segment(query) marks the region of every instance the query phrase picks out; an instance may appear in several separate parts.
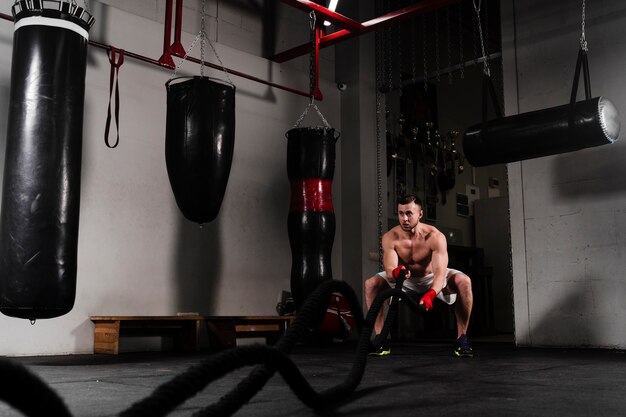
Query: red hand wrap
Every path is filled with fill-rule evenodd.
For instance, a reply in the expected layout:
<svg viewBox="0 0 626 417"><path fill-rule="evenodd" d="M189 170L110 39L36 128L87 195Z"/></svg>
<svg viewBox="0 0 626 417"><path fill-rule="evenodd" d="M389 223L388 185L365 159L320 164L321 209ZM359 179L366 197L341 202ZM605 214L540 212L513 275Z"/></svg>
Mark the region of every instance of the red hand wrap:
<svg viewBox="0 0 626 417"><path fill-rule="evenodd" d="M430 289L423 295L420 301L420 303L424 303L423 304L426 309L426 311L428 311L432 309L433 301L437 294L435 290L431 289Z"/></svg>
<svg viewBox="0 0 626 417"><path fill-rule="evenodd" d="M405 270L406 270L406 267L402 265L403 266L399 266L393 269L392 274L393 278L396 279L397 279L400 273L400 271Z"/></svg>

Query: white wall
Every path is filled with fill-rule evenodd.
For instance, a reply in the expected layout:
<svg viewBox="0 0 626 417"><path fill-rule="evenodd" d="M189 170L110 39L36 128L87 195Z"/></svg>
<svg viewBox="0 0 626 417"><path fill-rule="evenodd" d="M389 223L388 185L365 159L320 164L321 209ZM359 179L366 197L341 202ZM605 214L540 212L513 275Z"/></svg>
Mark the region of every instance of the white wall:
<svg viewBox="0 0 626 417"><path fill-rule="evenodd" d="M544 346L584 346L626 348L626 281L622 278L626 266L626 203L624 161L626 145L623 139L615 144L566 154L509 164L509 187L513 260L516 340L519 345ZM581 2L572 0L544 1L525 1L503 0L502 5L503 52L505 59L505 93L507 114L515 114L565 104L569 100L581 27ZM610 0L600 2L587 2L586 36L589 43L589 60L593 96L604 95L612 101L624 116L626 112L626 47L626 4L622 1Z"/></svg>
<svg viewBox="0 0 626 417"><path fill-rule="evenodd" d="M184 218L177 209L169 184L164 160L165 84L172 72L127 58L120 71L120 146L114 150L104 147L103 136L108 100L109 64L104 50L90 48L86 85L78 270L76 303L72 312L60 318L39 321L32 327L28 321L0 316L0 355L30 355L92 352L93 330L89 315L167 315L182 312L229 315L273 315L280 290L289 290L291 255L287 234L287 217L289 205L289 185L286 175L286 131L291 128L308 102L306 98L237 77L232 78L237 87L235 153L226 195L218 219L201 229ZM228 5L233 3L208 1L209 33L225 65L260 78L306 91L308 87L308 67L301 59L281 66L260 57L260 17ZM150 57L160 57L163 40L163 0L145 0L140 3L108 0L106 4L90 1L97 22L91 32L92 39ZM0 20L0 159L4 160L4 154L13 24ZM340 130L339 93L330 80L322 78L321 85L325 98L319 106L331 124ZM183 46L190 45L199 26L198 4L187 1L184 19ZM337 205L337 231L333 256L333 269L339 279L341 268L341 208ZM185 64L181 73L198 74L200 69L194 64ZM297 12L303 14L302 40L308 39L306 13ZM223 79L224 73L206 69L205 73ZM9 2L3 2L0 12L10 14ZM342 180L338 157L335 184ZM340 202L340 187L334 185L333 194ZM306 118L305 124L319 124L318 120ZM299 35L294 34L290 41L297 45ZM331 66L325 73L334 73ZM208 61L216 62L210 54ZM327 59L326 66L334 64Z"/></svg>

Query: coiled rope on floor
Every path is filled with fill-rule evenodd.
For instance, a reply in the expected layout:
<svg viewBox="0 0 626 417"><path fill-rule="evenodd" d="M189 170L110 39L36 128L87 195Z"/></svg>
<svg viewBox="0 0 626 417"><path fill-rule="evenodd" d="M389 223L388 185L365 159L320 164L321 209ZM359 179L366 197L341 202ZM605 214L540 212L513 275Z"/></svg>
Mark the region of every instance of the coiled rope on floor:
<svg viewBox="0 0 626 417"><path fill-rule="evenodd" d="M375 299L364 319L361 311L360 304L353 289L345 282L332 280L323 282L308 298L283 336L275 346L253 345L232 348L215 354L188 369L156 388L151 394L120 413L119 417L154 417L165 416L205 388L212 382L241 367L257 365L248 376L216 402L194 413L193 417L218 416L231 416L260 391L269 379L278 371L300 401L315 410L333 408L355 391L363 376L369 351L380 347L386 338L394 320L397 316L397 303L403 298L412 309L419 309L417 302L404 294L400 288L405 278L403 272L394 287L383 291ZM351 369L343 382L320 392L315 391L295 364L287 355L299 341L320 323L324 317L330 295L335 292L341 293L347 299L354 317L359 335L355 358ZM0 387L0 398L29 417L57 416L62 417L71 417L67 407L53 390L23 366L7 360L0 360L0 373L3 377ZM376 317L386 300L393 296L382 333L371 344L370 337ZM42 398L46 401L32 401L32 398Z"/></svg>

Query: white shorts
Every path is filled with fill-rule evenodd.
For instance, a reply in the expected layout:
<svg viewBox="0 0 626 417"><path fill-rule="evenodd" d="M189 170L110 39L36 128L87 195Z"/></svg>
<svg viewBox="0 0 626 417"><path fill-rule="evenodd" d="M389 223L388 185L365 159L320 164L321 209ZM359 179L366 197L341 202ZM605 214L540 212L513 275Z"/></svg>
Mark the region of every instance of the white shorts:
<svg viewBox="0 0 626 417"><path fill-rule="evenodd" d="M419 294L427 292L431 287L434 277L434 272L421 277L416 277L412 275L410 278L405 280L403 284L403 291L411 291ZM456 301L456 293L446 294L442 291L440 291L436 298L450 305ZM453 269L448 268L446 277L442 289L447 286L447 280L452 276L463 272ZM377 275L385 279L390 286L394 288L395 283L389 281L385 271L377 273Z"/></svg>

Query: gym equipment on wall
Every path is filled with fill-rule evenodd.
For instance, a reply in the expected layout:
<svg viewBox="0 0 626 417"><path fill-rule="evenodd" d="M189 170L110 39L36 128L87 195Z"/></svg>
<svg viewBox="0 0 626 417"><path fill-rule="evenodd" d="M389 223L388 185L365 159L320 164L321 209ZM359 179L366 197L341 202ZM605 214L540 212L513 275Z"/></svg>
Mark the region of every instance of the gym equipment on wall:
<svg viewBox="0 0 626 417"><path fill-rule="evenodd" d="M200 224L209 222L217 218L225 193L231 167L234 150L235 130L235 87L222 64L229 82L204 77L204 65L200 65L200 76L186 77L176 77L176 69L172 78L166 83L167 93L167 105L165 155L168 176L178 207L187 219ZM201 51L201 61L204 62L204 47L207 39L221 65L221 61L205 31L205 18L204 7L207 0L203 0L201 30L190 47L190 51L200 39Z"/></svg>
<svg viewBox="0 0 626 417"><path fill-rule="evenodd" d="M487 121L487 86L490 90L493 102L497 103L487 67L484 76L485 88L483 92L483 122L469 128L465 133L463 146L467 160L476 167L500 163L505 163L558 154L611 143L619 139L620 125L618 113L614 105L604 97L592 98L587 57L588 50L584 30L584 0L583 2L583 27L570 100L566 105L540 110ZM577 92L581 69L584 75L585 101L576 102Z"/></svg>
<svg viewBox="0 0 626 417"><path fill-rule="evenodd" d="M68 2L16 1L12 7L15 24L14 29L12 66L0 231L0 312L10 316L29 319L57 317L71 311L75 300L79 214L83 114L88 32L95 21L89 12L73 3Z"/></svg>

